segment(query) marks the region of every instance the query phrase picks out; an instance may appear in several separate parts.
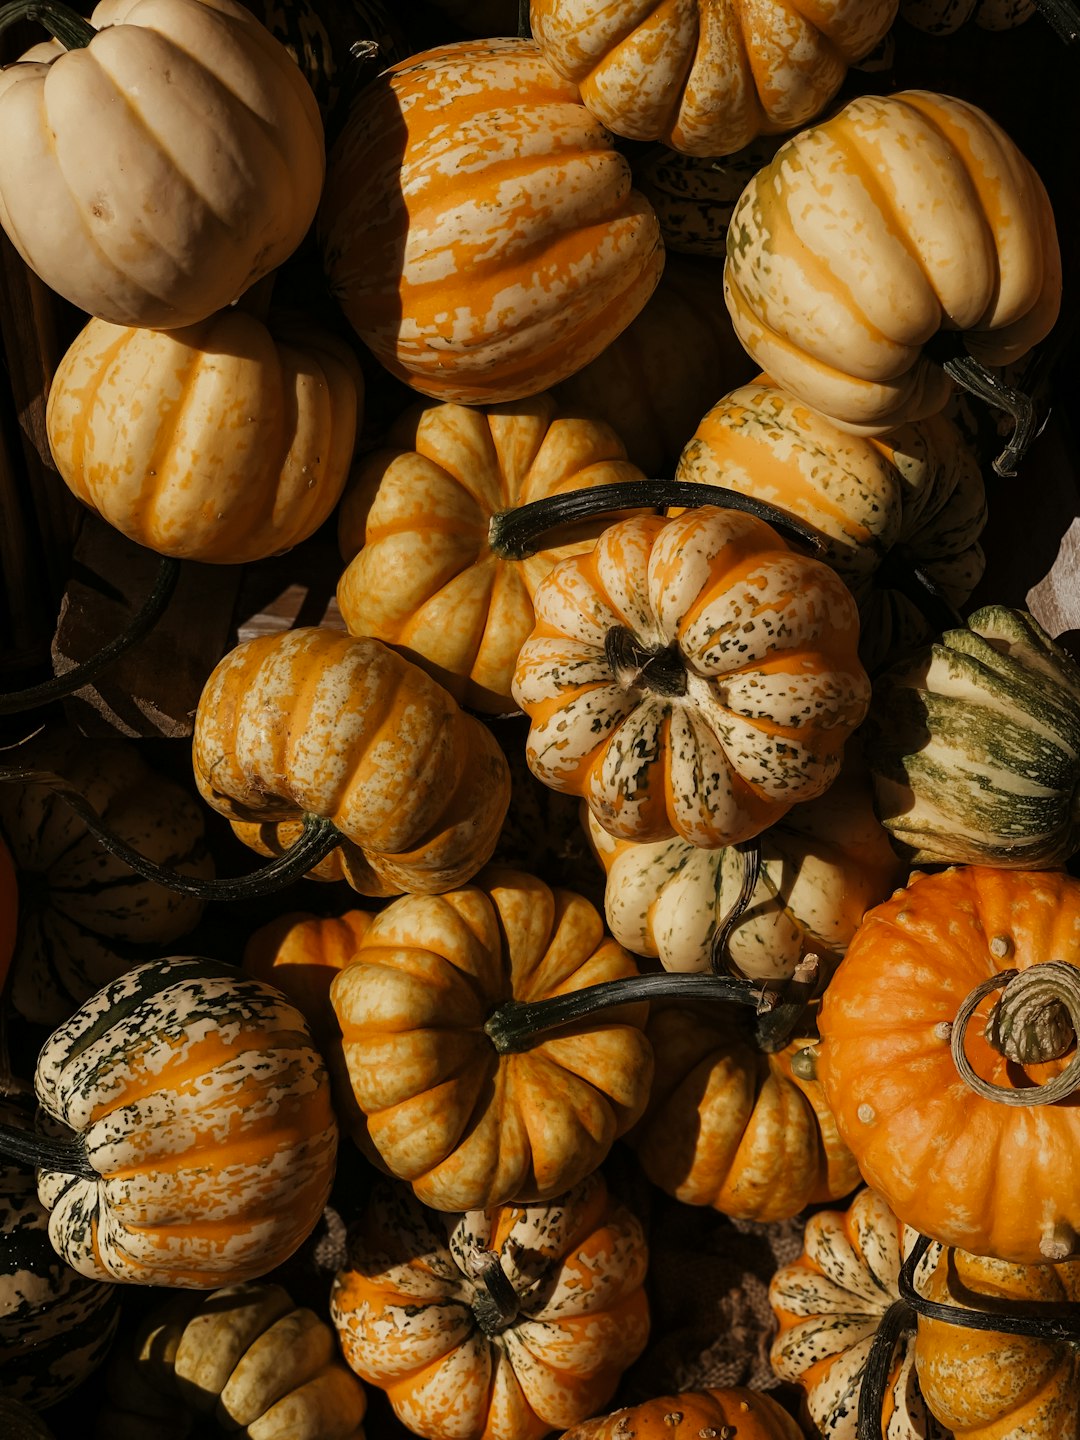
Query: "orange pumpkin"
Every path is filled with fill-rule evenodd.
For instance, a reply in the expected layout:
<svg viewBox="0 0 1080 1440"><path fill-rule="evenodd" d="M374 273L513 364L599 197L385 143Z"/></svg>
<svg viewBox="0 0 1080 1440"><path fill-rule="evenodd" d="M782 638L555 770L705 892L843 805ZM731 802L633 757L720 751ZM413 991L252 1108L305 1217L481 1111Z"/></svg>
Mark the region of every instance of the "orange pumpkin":
<svg viewBox="0 0 1080 1440"><path fill-rule="evenodd" d="M366 1381L383 1388L402 1423L429 1440L536 1440L593 1412L610 1400L623 1370L642 1352L648 1333L649 1317L644 1285L648 1251L640 1222L612 1196L597 1171L567 1193L545 1204L497 1207L463 1214L426 1212L405 1186L380 1185L359 1225L350 1233L348 1263L335 1280L330 1309L347 1362Z"/></svg>
<svg viewBox="0 0 1080 1440"><path fill-rule="evenodd" d="M193 755L196 783L207 802L231 820L253 847L274 850L305 815L320 815L337 827L342 839L321 869L324 878L346 878L361 894L386 895L406 890L440 891L465 882L485 863L494 848L509 799L509 774L504 756L485 726L463 713L435 681L377 641L325 629L303 628L258 638L239 645L217 665L204 688L194 722Z"/></svg>
<svg viewBox="0 0 1080 1440"><path fill-rule="evenodd" d="M802 1433L794 1420L772 1397L741 1387L679 1392L654 1398L607 1415L587 1420L567 1431L562 1440L698 1440L713 1435L720 1440L802 1440Z"/></svg>
<svg viewBox="0 0 1080 1440"><path fill-rule="evenodd" d="M338 917L330 916L321 917L303 912L291 912L277 917L253 933L245 946L242 962L244 971L255 978L282 991L305 1017L325 1056L325 1037L340 1035L329 994L334 976L353 960L358 946L375 917L368 911L351 910Z"/></svg>
<svg viewBox="0 0 1080 1440"><path fill-rule="evenodd" d="M757 1049L732 1007L714 1004L694 1008L669 1005L655 1006L645 1031L655 1052L656 1072L646 1113L628 1137L652 1183L686 1204L708 1206L736 1218L765 1222L791 1218L808 1204L841 1198L860 1182L854 1158L842 1142L819 1083L806 1075L802 1063L809 1041L796 1038L780 1053L766 1055Z"/></svg>
<svg viewBox="0 0 1080 1440"><path fill-rule="evenodd" d="M1076 1036L1061 1007L1080 1016L1080 881L1063 873L960 867L920 877L868 913L827 989L821 1006L819 1073L828 1103L866 1181L883 1194L900 1219L942 1243L1020 1264L1060 1260L1080 1250L1080 1197L1073 1179L1080 1147L1080 1110L1069 1094L1077 1075L1064 1076Z"/></svg>
<svg viewBox="0 0 1080 1440"><path fill-rule="evenodd" d="M706 506L671 519L645 517L623 521L605 531L592 552L559 563L535 593L537 625L519 654L513 695L532 721L527 752L530 769L551 788L583 796L601 826L618 838L658 841L676 833L696 846L717 847L752 838L798 803L824 793L839 771L844 743L866 713L870 684L856 656L859 620L852 595L828 566L794 552L768 524L746 514Z"/></svg>
<svg viewBox="0 0 1080 1440"><path fill-rule="evenodd" d="M500 554L488 540L491 515L550 495L642 478L641 471L627 461L621 439L607 424L578 415L560 416L551 396L541 396L482 409L450 404L419 406L401 417L389 434L387 447L366 457L347 493L339 515L339 544L348 564L337 586L338 604L349 632L389 642L435 677L462 703L495 713L512 710L511 684L516 657L534 622L532 592L559 559L591 548L604 521L588 523L523 561Z"/></svg>
<svg viewBox="0 0 1080 1440"><path fill-rule="evenodd" d="M613 148L611 136L583 109L575 85L557 76L529 40L494 39L443 45L394 66L361 92L330 156L319 222L324 263L332 289L356 331L391 373L434 398L477 404L517 399L548 389L596 356L640 311L659 279L664 257L656 219L646 200L630 188L629 162Z"/></svg>

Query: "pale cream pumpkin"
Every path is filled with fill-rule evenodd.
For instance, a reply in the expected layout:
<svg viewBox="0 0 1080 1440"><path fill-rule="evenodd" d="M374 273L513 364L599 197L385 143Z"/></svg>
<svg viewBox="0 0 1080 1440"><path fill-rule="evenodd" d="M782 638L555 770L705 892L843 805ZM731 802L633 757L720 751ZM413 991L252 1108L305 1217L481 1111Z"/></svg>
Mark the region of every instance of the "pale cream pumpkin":
<svg viewBox="0 0 1080 1440"><path fill-rule="evenodd" d="M348 564L337 586L338 604L349 632L389 642L441 682L462 703L496 713L512 709L511 683L518 654L535 621L531 594L559 559L590 549L605 522L597 519L556 537L555 544L519 561L497 552L488 540L491 515L554 494L644 478L626 459L623 443L608 424L579 415L561 416L552 396L545 395L486 408L447 404L420 406L401 417L389 434L387 447L366 457L348 491L339 516L339 543Z"/></svg>
<svg viewBox="0 0 1080 1440"><path fill-rule="evenodd" d="M314 95L293 59L248 10L231 0L103 0L88 22L98 33L82 48L50 50L0 71L0 224L25 260L44 282L81 309L118 325L174 329L204 320L283 262L298 246L315 215L325 169L322 125Z"/></svg>
<svg viewBox="0 0 1080 1440"><path fill-rule="evenodd" d="M307 326L273 331L253 316L235 308L183 329L164 332L127 328L92 319L70 346L54 376L47 407L48 440L57 468L74 494L127 537L164 555L215 563L244 564L289 549L313 533L331 513L344 488L362 415L364 380L358 363L345 342Z"/></svg>
<svg viewBox="0 0 1080 1440"><path fill-rule="evenodd" d="M387 368L425 395L472 404L494 403L540 393L586 364L635 317L652 293L662 269L663 252L655 216L645 199L630 187L629 162L613 148L612 137L581 106L576 86L556 74L529 40L462 41L425 52L390 69L359 95L330 157L319 224L326 274L348 320Z"/></svg>
<svg viewBox="0 0 1080 1440"><path fill-rule="evenodd" d="M578 83L585 106L615 133L637 140L658 140L675 150L702 156L723 156L744 147L758 135L790 130L818 115L840 87L849 64L870 53L887 32L896 14L897 0L781 4L771 0L749 6L730 0L623 0L531 0L532 31L555 70Z"/></svg>

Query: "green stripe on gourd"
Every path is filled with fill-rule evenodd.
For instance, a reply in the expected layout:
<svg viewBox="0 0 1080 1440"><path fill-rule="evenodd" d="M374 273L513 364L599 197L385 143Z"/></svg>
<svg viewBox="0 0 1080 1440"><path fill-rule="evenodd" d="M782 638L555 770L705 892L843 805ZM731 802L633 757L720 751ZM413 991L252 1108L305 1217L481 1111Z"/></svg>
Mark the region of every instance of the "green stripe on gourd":
<svg viewBox="0 0 1080 1440"><path fill-rule="evenodd" d="M864 732L880 820L914 863L984 863L1010 867L1047 868L1063 864L1080 846L1080 669L1029 615L999 607L987 607L970 617L968 630L949 631L922 661L890 671L879 681Z"/></svg>

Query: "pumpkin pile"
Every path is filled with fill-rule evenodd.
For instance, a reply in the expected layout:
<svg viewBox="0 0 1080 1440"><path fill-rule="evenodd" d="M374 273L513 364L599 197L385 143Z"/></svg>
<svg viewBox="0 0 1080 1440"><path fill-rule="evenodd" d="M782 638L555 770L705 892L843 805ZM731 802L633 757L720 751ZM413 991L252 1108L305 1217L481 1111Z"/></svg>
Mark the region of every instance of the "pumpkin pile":
<svg viewBox="0 0 1080 1440"><path fill-rule="evenodd" d="M96 633L91 660L0 698L0 1377L4 1393L65 1435L272 1440L618 1440L1080 1440L1080 1119L1080 805L1080 668L1053 617L1017 598L995 556L1019 485L1035 496L1074 358L1069 178L1009 92L1009 46L1066 75L1072 0L1017 5L761 0L430 0L395 18L378 0L275 6L228 0L102 0L88 17L55 1L11 0L0 23L51 35L0 67L0 270L34 277L62 335L38 409L57 480L86 519L160 558L155 595L124 634ZM209 655L183 739L99 738L65 702L127 650L168 645L152 627L178 582L212 567L241 569L247 589L321 573L336 601L321 616L265 613ZM740 1273L758 1283L758 1309L665 1369L665 1262L673 1214Z"/></svg>

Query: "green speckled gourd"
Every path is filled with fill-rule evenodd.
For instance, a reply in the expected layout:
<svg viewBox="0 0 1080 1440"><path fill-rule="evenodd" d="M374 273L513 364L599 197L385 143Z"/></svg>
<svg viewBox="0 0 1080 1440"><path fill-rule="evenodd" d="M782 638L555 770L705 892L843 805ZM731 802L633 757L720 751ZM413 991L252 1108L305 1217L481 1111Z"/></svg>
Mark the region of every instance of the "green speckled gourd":
<svg viewBox="0 0 1080 1440"><path fill-rule="evenodd" d="M966 629L951 630L915 660L889 671L878 680L863 733L879 817L904 855L914 863L966 863L1029 869L1061 867L1080 846L1080 668L1027 612L989 605L969 616Z"/></svg>
<svg viewBox="0 0 1080 1440"><path fill-rule="evenodd" d="M730 155L717 157L692 156L658 146L650 148L634 169L635 185L654 206L666 248L671 251L725 259L727 227L740 195L755 172L770 161L782 141L783 136L762 136Z"/></svg>

